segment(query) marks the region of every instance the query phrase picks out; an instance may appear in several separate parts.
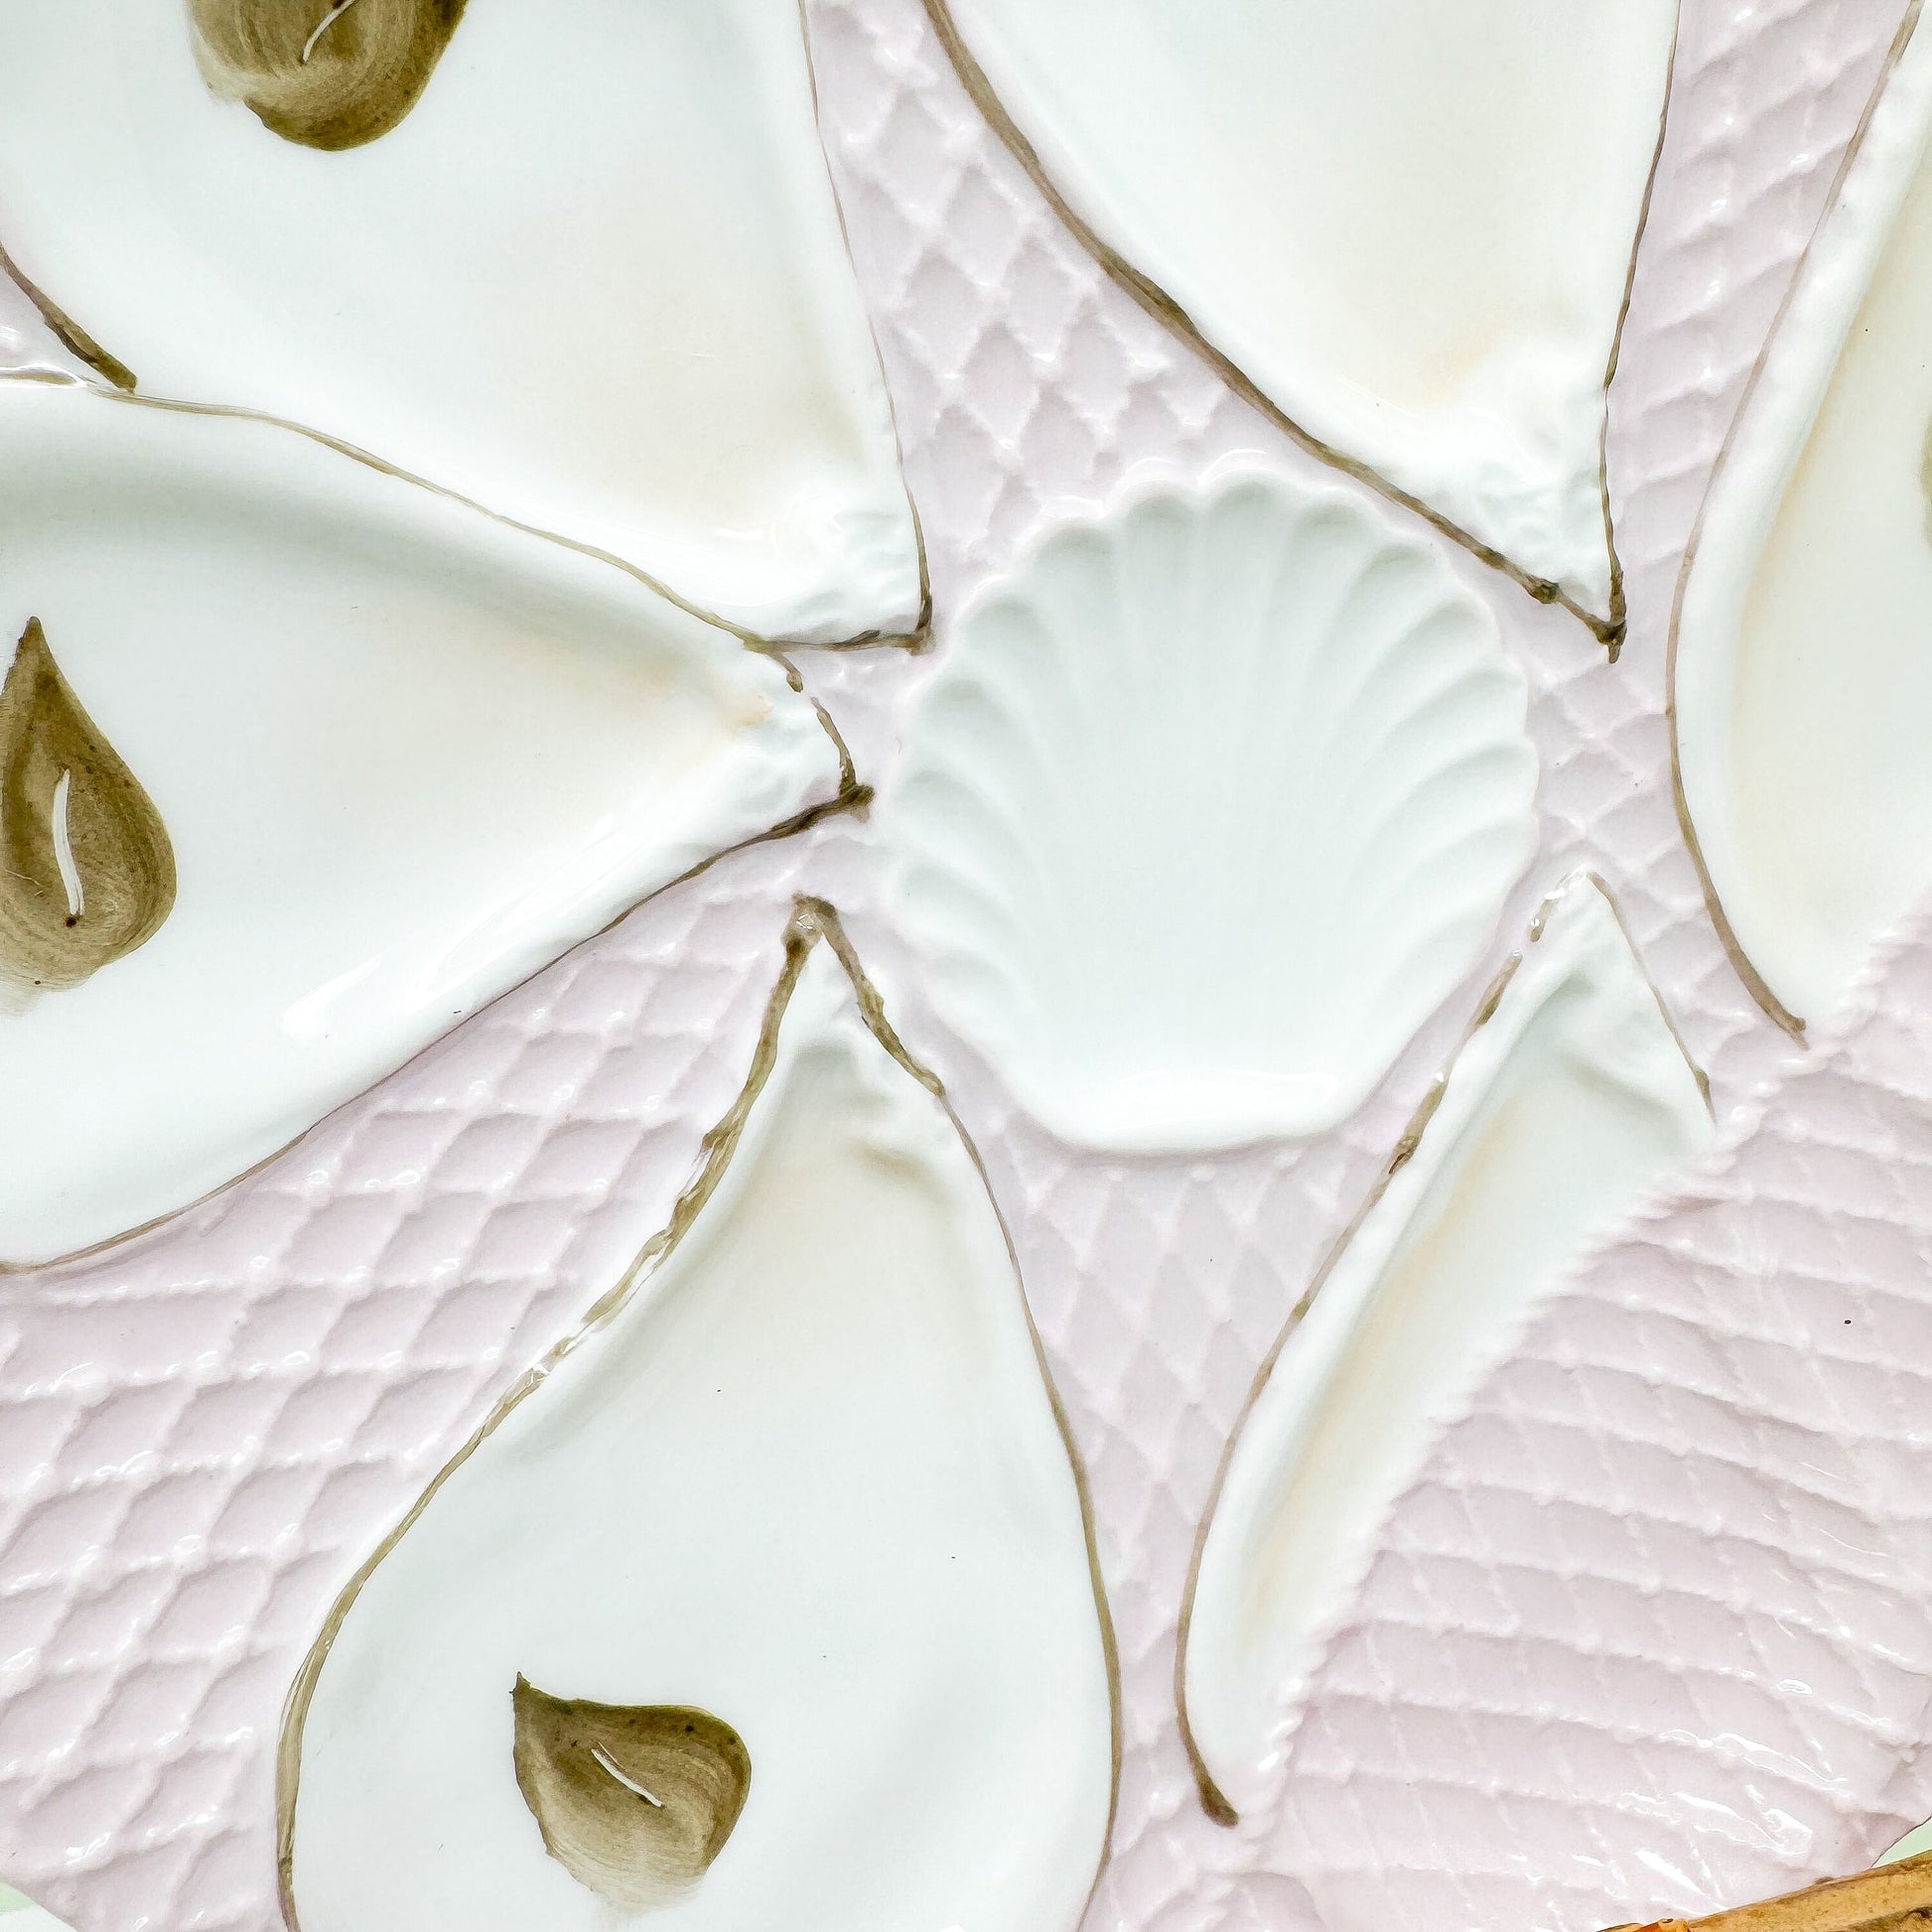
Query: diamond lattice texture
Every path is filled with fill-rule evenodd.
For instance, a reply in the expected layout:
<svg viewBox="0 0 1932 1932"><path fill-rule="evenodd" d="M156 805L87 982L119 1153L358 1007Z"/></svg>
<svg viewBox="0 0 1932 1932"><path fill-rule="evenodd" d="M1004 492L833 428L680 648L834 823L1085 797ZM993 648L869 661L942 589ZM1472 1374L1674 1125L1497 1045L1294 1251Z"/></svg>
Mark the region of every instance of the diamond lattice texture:
<svg viewBox="0 0 1932 1932"><path fill-rule="evenodd" d="M1105 1163L1051 1144L922 1005L860 820L732 857L574 953L216 1201L106 1257L12 1280L0 1311L0 1848L7 1870L88 1932L274 1928L272 1755L285 1689L332 1595L511 1378L604 1288L657 1225L742 1073L792 890L838 897L914 1047L941 1069L987 1162L1090 1473L1121 1647L1126 1728L1119 1830L1089 1925L1135 1931L1385 1923L1585 1926L1768 1884L1862 1855L1911 1806L1926 1563L1908 1477L1916 1404L1896 1363L1929 1359L1914 1291L1924 1275L1927 948L1900 953L1867 1020L1805 1064L1747 1002L1711 929L1671 807L1661 681L1676 566L1713 459L1897 23L1901 0L1687 0L1671 126L1612 407L1611 474L1633 619L1621 662L1448 545L1533 678L1544 844L1485 960L1351 1123L1323 1142L1205 1161ZM1544 889L1580 862L1604 873L1714 1088L1736 1143L1682 1197L1580 1273L1409 1496L1296 1731L1279 1807L1230 1834L1199 1814L1171 1717L1173 1628L1187 1552L1216 1458L1262 1355ZM1313 467L1115 289L1067 235L968 103L913 0L813 0L809 15L828 141L929 542L939 621L1044 526L1152 463L1187 477L1235 450ZM870 778L887 770L922 661L865 652L805 662ZM0 316L0 359L51 354L12 310ZM1862 1275L1839 1228L1864 1227Z"/></svg>

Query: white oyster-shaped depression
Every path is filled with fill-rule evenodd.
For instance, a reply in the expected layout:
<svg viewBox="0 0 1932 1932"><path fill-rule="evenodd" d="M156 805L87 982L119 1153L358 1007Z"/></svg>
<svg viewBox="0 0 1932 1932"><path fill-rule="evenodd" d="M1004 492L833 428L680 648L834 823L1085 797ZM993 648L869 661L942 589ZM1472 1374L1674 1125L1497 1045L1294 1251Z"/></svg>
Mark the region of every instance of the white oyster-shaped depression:
<svg viewBox="0 0 1932 1932"><path fill-rule="evenodd" d="M1761 1001L1790 1024L1826 1019L1868 956L1874 938L1902 916L1932 877L1932 31L1920 23L1891 75L1838 199L1806 254L1794 292L1721 462L1684 582L1673 650L1673 707L1681 793L1714 901Z"/></svg>
<svg viewBox="0 0 1932 1932"><path fill-rule="evenodd" d="M1246 1804L1266 1788L1296 1689L1325 1628L1365 1572L1381 1522L1420 1465L1430 1440L1516 1332L1540 1290L1671 1167L1708 1144L1714 1128L1703 1088L1600 887L1578 876L1546 905L1523 961L1456 1059L1430 1113L1279 1342L1232 1444L1202 1535L1185 1622L1181 1713L1209 1804Z"/></svg>
<svg viewBox="0 0 1932 1932"><path fill-rule="evenodd" d="M1171 325L1203 339L1309 437L1369 470L1614 630L1622 613L1601 479L1605 392L1668 89L1677 0L926 0L976 90L1094 246L1130 266L1137 289Z"/></svg>
<svg viewBox="0 0 1932 1932"><path fill-rule="evenodd" d="M1110 1665L1076 1479L1000 1221L950 1113L864 1017L832 944L819 942L774 1001L775 1054L683 1209L674 1245L517 1391L340 1603L293 1701L283 1759L289 1916L305 1932L605 1932L630 1910L705 1932L1070 1931L1103 1855L1113 1787ZM680 1765L626 1728L661 1711L696 1713L737 1735L733 1789L704 1806L726 1831L674 1868ZM528 1721L559 1704L597 1707L577 1730Z"/></svg>
<svg viewBox="0 0 1932 1932"><path fill-rule="evenodd" d="M0 826L10 869L0 891L0 1258L39 1259L109 1237L182 1205L259 1161L488 1000L705 858L838 796L846 779L839 750L778 665L616 569L267 423L149 407L84 388L0 380ZM85 952L92 926L144 888L135 862L163 877L117 944Z"/></svg>
<svg viewBox="0 0 1932 1932"><path fill-rule="evenodd" d="M887 397L818 140L798 0L462 5L460 0L361 0L346 8L269 0L67 0L59 7L0 10L0 243L26 281L145 393L262 410L336 437L512 517L609 551L654 574L684 599L766 636L818 641L912 630L921 618L921 565ZM273 105L308 86L358 119L348 127ZM417 85L371 123L400 68Z"/></svg>
<svg viewBox="0 0 1932 1932"><path fill-rule="evenodd" d="M1196 490L1161 487L1126 495L1102 520L1057 529L953 624L941 669L910 717L903 759L881 801L882 828L894 855L894 905L926 968L928 994L948 1021L986 1052L1033 1114L1065 1139L1121 1150L1212 1148L1326 1129L1356 1105L1426 1018L1472 967L1534 846L1537 759L1525 734L1526 686L1484 606L1459 585L1437 551L1352 484L1313 486L1243 468Z"/></svg>

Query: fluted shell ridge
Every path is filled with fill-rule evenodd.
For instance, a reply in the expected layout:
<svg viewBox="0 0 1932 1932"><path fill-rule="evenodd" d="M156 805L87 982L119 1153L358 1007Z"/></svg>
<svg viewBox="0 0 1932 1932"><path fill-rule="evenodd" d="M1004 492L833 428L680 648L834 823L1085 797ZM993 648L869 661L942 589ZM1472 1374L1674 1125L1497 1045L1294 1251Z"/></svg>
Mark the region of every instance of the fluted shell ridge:
<svg viewBox="0 0 1932 1932"><path fill-rule="evenodd" d="M905 754L881 805L893 858L893 903L924 965L933 1004L992 1060L1026 1108L1063 1138L1124 1151L1205 1149L1324 1130L1357 1105L1424 1019L1473 966L1534 847L1537 759L1525 732L1527 681L1502 647L1493 618L1430 545L1351 487L1313 486L1243 464L1192 487L1162 483L1129 489L1098 518L1058 527L961 614L908 728Z"/></svg>

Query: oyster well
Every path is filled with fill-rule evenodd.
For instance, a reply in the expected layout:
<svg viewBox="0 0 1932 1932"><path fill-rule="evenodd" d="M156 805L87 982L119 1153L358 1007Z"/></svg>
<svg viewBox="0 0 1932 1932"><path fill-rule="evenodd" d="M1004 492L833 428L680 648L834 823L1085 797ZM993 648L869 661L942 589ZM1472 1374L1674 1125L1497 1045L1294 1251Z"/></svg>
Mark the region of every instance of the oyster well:
<svg viewBox="0 0 1932 1932"><path fill-rule="evenodd" d="M186 1204L267 1157L496 995L715 853L837 799L848 781L839 748L779 664L651 591L632 576L269 423L149 406L83 387L0 379L0 788L9 861L0 889L0 1260L41 1260L112 1237Z"/></svg>
<svg viewBox="0 0 1932 1932"><path fill-rule="evenodd" d="M1793 295L1723 456L1685 574L1672 652L1672 709L1681 797L1715 910L1762 1004L1791 1027L1828 1018L1883 933L1932 882L1932 653L1925 648L1932 608L1932 367L1924 348L1932 313L1932 34L1921 18L1880 98L1840 193L1801 265Z"/></svg>
<svg viewBox="0 0 1932 1932"><path fill-rule="evenodd" d="M1602 483L1605 393L1666 105L1677 19L1677 0L1356 0L1334 7L1284 0L926 0L970 87L1087 243L1162 321L1201 343L1311 444L1410 497L1615 635L1623 613Z"/></svg>
<svg viewBox="0 0 1932 1932"><path fill-rule="evenodd" d="M1267 1365L1229 1449L1197 1553L1183 1636L1181 1708L1204 1797L1213 1809L1249 1804L1268 1785L1301 1675L1367 1565L1382 1521L1457 1401L1505 1350L1547 1283L1671 1168L1708 1145L1715 1130L1699 1073L1690 1063L1600 886L1580 874L1547 902L1519 964L1465 1045L1384 1182L1305 1300Z"/></svg>
<svg viewBox="0 0 1932 1932"><path fill-rule="evenodd" d="M663 1240L575 1336L524 1379L341 1599L293 1698L282 1763L287 1914L301 1932L606 1932L621 1914L707 1932L845 1932L875 1926L1072 1932L1105 1850L1113 1780L1111 1654L1076 1475L1003 1230L972 1154L929 1078L903 1058L823 906L801 906L755 1075Z"/></svg>

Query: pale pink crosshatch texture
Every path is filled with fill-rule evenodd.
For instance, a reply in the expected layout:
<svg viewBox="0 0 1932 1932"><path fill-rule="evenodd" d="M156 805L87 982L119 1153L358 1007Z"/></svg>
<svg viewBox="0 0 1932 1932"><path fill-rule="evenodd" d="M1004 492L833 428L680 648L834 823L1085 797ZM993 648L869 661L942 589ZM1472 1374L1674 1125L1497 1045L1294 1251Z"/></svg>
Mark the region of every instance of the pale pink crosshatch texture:
<svg viewBox="0 0 1932 1932"><path fill-rule="evenodd" d="M1092 1932L1518 1925L1567 1931L1740 1898L1863 1861L1932 1806L1918 1755L1932 1639L1920 1447L1932 1340L1932 936L1915 927L1859 1002L1842 1035L1800 1053L1752 1006L1713 931L1673 814L1663 708L1664 644L1678 561L1720 442L1900 20L1903 0L1686 0L1670 123L1611 408L1610 479L1632 625L1615 665L1581 625L1450 550L1531 679L1544 842L1485 958L1348 1126L1324 1141L1206 1160L1107 1162L1052 1144L924 1007L860 816L727 858L536 978L233 1191L107 1257L0 1282L0 1870L87 1931L275 1928L273 1751L287 1685L340 1587L505 1387L606 1287L658 1225L742 1076L794 891L833 897L914 1051L941 1072L987 1164L1091 1481L1124 1677L1124 1768L1113 1854L1087 1920ZM1257 1364L1544 892L1578 864L1602 873L1727 1122L1722 1148L1679 1192L1582 1267L1435 1453L1299 1716L1277 1806L1227 1832L1202 1816L1173 1718L1173 1638L1195 1521ZM930 552L938 623L1044 526L1151 462L1186 476L1237 450L1315 469L1123 296L1066 234L965 97L914 0L815 0L808 14L827 140ZM800 658L868 779L891 766L899 715L931 661L868 651Z"/></svg>

